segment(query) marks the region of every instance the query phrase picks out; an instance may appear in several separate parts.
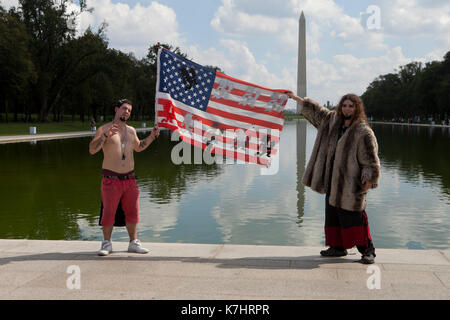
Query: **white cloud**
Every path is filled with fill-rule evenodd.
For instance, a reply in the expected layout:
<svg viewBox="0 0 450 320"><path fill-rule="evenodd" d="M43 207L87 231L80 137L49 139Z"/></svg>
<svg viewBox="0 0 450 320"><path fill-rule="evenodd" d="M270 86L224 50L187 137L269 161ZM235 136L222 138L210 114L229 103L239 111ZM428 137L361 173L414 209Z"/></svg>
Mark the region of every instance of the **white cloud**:
<svg viewBox="0 0 450 320"><path fill-rule="evenodd" d="M414 39L418 37L430 37L434 38L438 41L439 45L448 48L450 47L450 3L446 1L401 0L395 2L383 0L380 5L383 31L387 36Z"/></svg>
<svg viewBox="0 0 450 320"><path fill-rule="evenodd" d="M330 30L329 34L342 42L347 46L355 47L362 45L376 49L387 49L383 33L370 31L363 27L360 16L352 17L346 14L343 9L332 0L311 1L307 0L288 0L280 11L278 2L271 1L265 3L264 10L258 10L260 1L254 0L240 1L222 0L222 4L217 10L211 22L211 26L218 32L241 37L246 36L252 36L262 34L276 37L282 45L286 45L293 50L297 48L298 22L301 11L305 12L307 23L307 40L308 52L313 55L317 54L320 50L319 41L324 30Z"/></svg>
<svg viewBox="0 0 450 320"><path fill-rule="evenodd" d="M386 24L387 32L397 34L413 36L424 35L424 34L428 35L432 32L437 34L443 32L449 35L450 29L450 4L448 1L444 2L435 2L433 7L428 4L424 5L416 0L398 0L395 2L388 1L383 1L383 6L381 6L381 13L384 18L383 20Z"/></svg>
<svg viewBox="0 0 450 320"><path fill-rule="evenodd" d="M111 46L117 49L127 52L134 52L138 58L145 56L150 45L160 42L166 42L171 44L177 46L182 42L178 29L178 24L176 14L173 9L154 1L148 6L144 6L139 3L132 7L124 3L112 3L111 0L90 0L87 6L95 8L93 13L84 12L81 19L82 25L85 27L90 24L96 28L103 22L108 22L107 35Z"/></svg>
<svg viewBox="0 0 450 320"><path fill-rule="evenodd" d="M294 88L295 84L295 73L284 67L278 75L269 71L264 63L257 61L255 57L245 42L237 40L227 39L220 39L221 46L217 48L202 49L197 46L190 46L187 51L189 57L199 64L206 65L213 65L221 67L227 75L260 85L274 89L285 89Z"/></svg>
<svg viewBox="0 0 450 320"><path fill-rule="evenodd" d="M285 24L288 23L289 18L272 17L264 14L256 14L253 12L250 14L240 10L235 4L235 2L231 0L223 0L223 5L219 7L212 20L211 25L216 31L224 33L236 35L245 34L278 34Z"/></svg>
<svg viewBox="0 0 450 320"><path fill-rule="evenodd" d="M0 4L6 9L8 10L10 8L14 6L14 7L18 7L19 5L18 0L0 0Z"/></svg>
<svg viewBox="0 0 450 320"><path fill-rule="evenodd" d="M332 62L326 62L317 58L309 60L307 65L308 71L308 83L310 87L308 91L308 95L315 98L323 103L328 100L336 104L341 96L349 92L361 95L367 87L377 76L395 71L395 69L412 61L420 61L425 62L425 59L418 58L414 59L405 57L401 47L399 46L388 50L383 55L364 58L359 58L349 54L342 54L333 56Z"/></svg>

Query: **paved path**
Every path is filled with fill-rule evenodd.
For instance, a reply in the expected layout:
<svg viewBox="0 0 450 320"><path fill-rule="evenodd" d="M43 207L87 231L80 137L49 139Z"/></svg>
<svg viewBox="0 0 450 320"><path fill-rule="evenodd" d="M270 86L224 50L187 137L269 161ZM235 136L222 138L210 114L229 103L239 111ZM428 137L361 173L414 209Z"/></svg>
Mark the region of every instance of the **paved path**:
<svg viewBox="0 0 450 320"><path fill-rule="evenodd" d="M354 262L361 257L356 250L351 249L345 258L322 258L317 253L323 248L313 247L234 245L224 244L143 243L151 252L145 255L126 253L128 242L113 242L114 253L106 257L96 256L100 241L0 240L0 299L214 299L235 300L284 299L450 299L450 250L416 250L378 249L376 263L369 266ZM80 289L69 289L67 285L68 279L75 276L73 266L80 269ZM380 288L369 289L367 283L376 286L377 282L373 280L376 274L380 275ZM73 287L77 283L68 281Z"/></svg>
<svg viewBox="0 0 450 320"><path fill-rule="evenodd" d="M30 141L47 140L59 139L74 138L92 136L96 133L92 131L81 131L79 132L72 132L58 133L44 134L40 134L30 135L32 134L24 135L4 136L0 136L0 144L5 143L26 142ZM137 132L144 131L150 131L153 127L147 128L137 128L136 130Z"/></svg>
<svg viewBox="0 0 450 320"><path fill-rule="evenodd" d="M450 128L450 125L444 125L436 123L435 124L421 123L402 123L396 122L378 121L369 121L369 123L385 124L392 125L414 126L429 127L433 127Z"/></svg>

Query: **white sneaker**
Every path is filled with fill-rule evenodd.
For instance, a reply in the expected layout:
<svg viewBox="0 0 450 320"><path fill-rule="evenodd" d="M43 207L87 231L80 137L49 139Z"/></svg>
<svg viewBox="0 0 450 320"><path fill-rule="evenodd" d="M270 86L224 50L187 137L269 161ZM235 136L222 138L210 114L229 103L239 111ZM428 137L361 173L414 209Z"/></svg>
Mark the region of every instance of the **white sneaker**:
<svg viewBox="0 0 450 320"><path fill-rule="evenodd" d="M136 240L138 239L134 240L129 243L128 252L132 252L144 254L148 253L150 251L147 249L142 247L141 244L140 240Z"/></svg>
<svg viewBox="0 0 450 320"><path fill-rule="evenodd" d="M112 251L112 245L111 241L107 240L104 240L102 243L101 249L98 251L98 255L101 256L105 256L109 255Z"/></svg>

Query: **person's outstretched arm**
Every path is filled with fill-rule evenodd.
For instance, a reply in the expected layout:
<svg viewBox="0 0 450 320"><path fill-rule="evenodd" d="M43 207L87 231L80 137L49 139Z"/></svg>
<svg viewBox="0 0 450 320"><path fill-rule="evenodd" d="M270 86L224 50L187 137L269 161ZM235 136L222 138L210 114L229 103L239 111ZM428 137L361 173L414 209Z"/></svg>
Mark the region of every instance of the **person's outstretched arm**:
<svg viewBox="0 0 450 320"><path fill-rule="evenodd" d="M308 121L317 128L319 127L323 119L328 116L331 111L324 107L319 105L317 102L312 99L308 98L301 98L296 95L291 91L287 91L286 93L289 97L297 102L302 105L301 114L305 116Z"/></svg>

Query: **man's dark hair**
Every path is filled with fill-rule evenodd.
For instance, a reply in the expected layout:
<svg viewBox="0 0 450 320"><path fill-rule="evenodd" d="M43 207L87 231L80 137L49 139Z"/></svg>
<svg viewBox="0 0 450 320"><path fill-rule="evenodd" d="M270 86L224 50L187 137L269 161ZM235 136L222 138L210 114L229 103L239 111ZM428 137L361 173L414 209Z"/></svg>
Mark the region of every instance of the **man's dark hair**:
<svg viewBox="0 0 450 320"><path fill-rule="evenodd" d="M115 107L119 108L124 104L126 103L132 105L132 102L130 100L126 99L122 99L118 100L114 106L115 109Z"/></svg>

